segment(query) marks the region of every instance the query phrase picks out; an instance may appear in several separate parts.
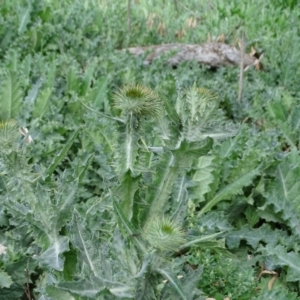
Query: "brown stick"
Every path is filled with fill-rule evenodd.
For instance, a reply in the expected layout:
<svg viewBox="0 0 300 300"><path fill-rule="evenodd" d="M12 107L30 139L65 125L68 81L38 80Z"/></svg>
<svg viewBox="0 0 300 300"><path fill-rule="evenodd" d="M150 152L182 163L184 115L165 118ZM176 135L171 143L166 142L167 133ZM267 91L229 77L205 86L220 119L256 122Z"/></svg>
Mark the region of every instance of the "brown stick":
<svg viewBox="0 0 300 300"><path fill-rule="evenodd" d="M28 300L32 300L30 289L29 282L29 274L28 269L25 269L24 272L25 272L26 282L26 288L24 289L25 291L26 297L27 295Z"/></svg>
<svg viewBox="0 0 300 300"><path fill-rule="evenodd" d="M177 4L178 4L184 8L184 9L193 14L196 13L190 9L182 3L180 2L177 1L179 0L176 0Z"/></svg>
<svg viewBox="0 0 300 300"><path fill-rule="evenodd" d="M238 98L238 102L241 103L243 92L243 87L244 69L244 65L245 47L245 32L243 31L242 35L242 39L240 47L241 53L240 68L239 85Z"/></svg>
<svg viewBox="0 0 300 300"><path fill-rule="evenodd" d="M177 0L174 0L175 8L176 12L179 13L178 4Z"/></svg>
<svg viewBox="0 0 300 300"><path fill-rule="evenodd" d="M131 33L131 0L128 0L127 9L127 20L128 32Z"/></svg>
<svg viewBox="0 0 300 300"><path fill-rule="evenodd" d="M216 6L212 3L213 2L209 0L207 2L208 4L212 9L216 9Z"/></svg>

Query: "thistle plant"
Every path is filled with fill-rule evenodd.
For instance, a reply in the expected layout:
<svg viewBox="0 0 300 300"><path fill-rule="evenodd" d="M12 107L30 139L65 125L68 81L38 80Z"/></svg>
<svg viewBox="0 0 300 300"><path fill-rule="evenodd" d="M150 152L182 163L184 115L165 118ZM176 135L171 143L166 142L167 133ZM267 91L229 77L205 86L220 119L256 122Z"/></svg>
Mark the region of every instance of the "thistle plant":
<svg viewBox="0 0 300 300"><path fill-rule="evenodd" d="M214 143L236 134L238 128L228 122L218 106L218 99L213 93L204 89L199 89L195 86L185 92L178 98L175 106L169 105L162 100L150 89L137 85L123 87L114 97L114 106L121 111L124 123L119 126L119 145L116 149L115 164L120 184L110 190L115 211L122 234L129 246L134 245L138 251L140 257L149 268L144 269L144 278L154 277L159 274L168 279L176 294L182 299L188 299L183 287L176 279L176 275L167 266L166 254L188 248L194 245L203 245L214 240L218 234L202 237L197 236L188 238L184 232L184 221L187 216L189 196L188 188L191 176L197 172L199 158L208 154ZM163 125L164 132L159 139L152 140L152 130L160 131ZM155 288L145 285L143 279L139 277L139 284L148 290L143 295L154 293L148 289ZM147 125L147 121L151 123L151 131ZM168 114L172 114L173 118L168 118ZM151 142L151 146L146 145Z"/></svg>
<svg viewBox="0 0 300 300"><path fill-rule="evenodd" d="M170 106L151 89L137 85L123 87L114 97L114 107L121 112L117 118L111 116L107 122L117 122L117 134L107 136L107 141L115 153L111 183L105 187L100 202L96 205L100 219L109 216L109 222L105 230L110 234L96 235L89 227L89 217L92 213L91 207L86 212L76 201L76 194L80 187L80 180L87 167L80 164L78 174L60 170L59 166L82 130L78 127L48 167L37 167L38 172L27 162L26 151L21 151L22 139L27 138L22 136L15 121L7 121L0 126L0 139L4 146L1 152L1 169L2 189L7 188L1 198L5 207L16 215L18 224L27 224L21 230L36 238L27 245L29 253L36 253L31 259L33 268L38 266L46 271L45 280L39 283L39 294L55 296L53 289L65 297L71 294L96 299L105 295L134 299L148 299L163 298L190 299L199 294L196 285L203 269L184 271L184 278L179 281L177 277L183 270L180 264L174 266L171 258L177 251L186 250L195 245L204 246L209 242L210 247L219 234L200 236L187 236L185 225L190 197L189 188L198 169L202 167L198 159L204 157L212 148L214 142L231 134L227 132L226 119L218 108L217 101L209 92L204 92L194 87L177 100L177 105ZM75 267L74 262L69 256L73 248L77 250ZM153 131L158 132L165 129L164 134L153 137ZM63 271L68 268L72 268L72 274L67 276ZM192 136L191 131L197 129L196 135ZM225 133L221 132L222 125ZM173 118L168 117L171 112Z"/></svg>

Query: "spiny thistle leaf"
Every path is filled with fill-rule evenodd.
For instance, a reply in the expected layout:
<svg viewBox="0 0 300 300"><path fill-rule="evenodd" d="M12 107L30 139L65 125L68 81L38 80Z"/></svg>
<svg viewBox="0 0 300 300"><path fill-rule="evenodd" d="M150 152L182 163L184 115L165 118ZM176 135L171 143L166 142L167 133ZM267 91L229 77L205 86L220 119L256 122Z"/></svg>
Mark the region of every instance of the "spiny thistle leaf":
<svg viewBox="0 0 300 300"><path fill-rule="evenodd" d="M18 128L17 122L13 120L8 120L10 121L0 122L0 137L1 151L11 151L16 148L16 144L20 136L20 134Z"/></svg>
<svg viewBox="0 0 300 300"><path fill-rule="evenodd" d="M199 156L207 154L211 150L212 144L212 139L203 140L205 141L188 143L186 140L182 141L178 147L170 152L166 152L161 155L159 163L157 166L157 170L152 187L153 193L149 193L146 198L146 202L150 206L145 210L143 220L150 221L152 217L162 213L165 209L167 201L174 190L174 186L179 176L188 170L193 164Z"/></svg>
<svg viewBox="0 0 300 300"><path fill-rule="evenodd" d="M180 297L176 299L188 300L188 296L185 293L183 288L176 276L167 270L158 268L157 271L167 279L172 287L176 292L178 297Z"/></svg>
<svg viewBox="0 0 300 300"><path fill-rule="evenodd" d="M266 290L261 292L256 299L259 300L270 300L274 299L279 300L287 300L285 299L294 300L298 300L299 298L296 292L294 293L287 289L284 289L283 286L279 285L280 286L276 288L272 288L272 290Z"/></svg>
<svg viewBox="0 0 300 300"><path fill-rule="evenodd" d="M115 159L116 165L115 163L117 173L122 177L127 171L131 171L134 176L139 175L140 171L136 169L136 165L138 153L138 151L140 148L139 143L138 127L136 118L131 114L130 114L127 120L126 128L123 127L124 132L120 134L119 148L116 154Z"/></svg>
<svg viewBox="0 0 300 300"><path fill-rule="evenodd" d="M65 145L62 149L57 155L54 159L50 166L48 167L47 171L47 175L50 177L57 167L65 158L69 150L73 144L79 133L81 128L78 128L73 134L69 140L67 141Z"/></svg>
<svg viewBox="0 0 300 300"><path fill-rule="evenodd" d="M189 122L202 121L202 123L206 123L211 115L212 115L217 111L218 107L218 97L208 90L203 88L197 88L195 84L192 87L184 92L182 97L177 100L176 106L176 110L180 117L183 123Z"/></svg>
<svg viewBox="0 0 300 300"><path fill-rule="evenodd" d="M100 279L102 279L100 265L101 257L99 254L100 249L99 248L99 241L92 239L92 234L89 229L85 225L84 220L78 212L75 209L73 212L73 219L68 228L70 234L70 238L73 245L77 249L80 254L82 263L85 263L87 268L89 268L91 274Z"/></svg>
<svg viewBox="0 0 300 300"><path fill-rule="evenodd" d="M150 221L144 229L143 233L143 237L154 247L160 250L165 251L174 251L181 245L185 242L184 234L181 228L173 221L167 217L160 218L156 217Z"/></svg>
<svg viewBox="0 0 300 300"><path fill-rule="evenodd" d="M58 282L56 286L60 289L71 293L77 295L87 298L92 298L92 299L96 297L98 293L105 289L105 285L101 281L96 279L92 280L91 279L87 280L83 279L81 280L65 282Z"/></svg>
<svg viewBox="0 0 300 300"><path fill-rule="evenodd" d="M168 200L173 189L174 184L176 181L181 171L180 171L173 155L170 155L170 153L165 153L160 156L160 160L157 169L156 175L153 181L152 188L151 186L153 192L147 194L144 202L148 204L143 209L141 220L139 221L146 223L154 217L164 212L165 205Z"/></svg>
<svg viewBox="0 0 300 300"><path fill-rule="evenodd" d="M13 283L11 276L7 275L9 274L3 271L0 271L0 286L1 290L3 288L9 288Z"/></svg>
<svg viewBox="0 0 300 300"><path fill-rule="evenodd" d="M300 236L299 222L300 206L299 204L300 200L300 185L299 181L300 171L300 161L298 157L297 150L290 153L287 159L280 163L277 167L275 180L268 185L265 192L263 194L267 200L266 205L272 205L272 210L275 210L276 213L281 213L281 216L286 222L297 236ZM295 154L296 159L293 161L293 154Z"/></svg>
<svg viewBox="0 0 300 300"><path fill-rule="evenodd" d="M33 110L32 114L33 118L38 118L38 119L42 118L46 111L48 106L49 106L49 100L51 96L52 92L52 89L50 88L46 88L40 92L40 94L36 100Z"/></svg>
<svg viewBox="0 0 300 300"><path fill-rule="evenodd" d="M214 180L213 172L215 168L215 166L213 162L214 158L213 156L201 156L198 160L197 168L193 177L193 182L191 183L192 187L189 191L190 191L190 199L198 199L198 202L201 202L205 200L204 195L209 192L210 192L210 185Z"/></svg>
<svg viewBox="0 0 300 300"><path fill-rule="evenodd" d="M146 248L142 240L135 234L137 234L137 230L135 228L132 223L130 223L117 201L114 200L113 202L113 206L116 214L118 216L119 224L121 228L124 228L127 233L127 234L131 236L133 241L139 250L144 254L146 253Z"/></svg>
<svg viewBox="0 0 300 300"><path fill-rule="evenodd" d="M173 192L171 196L173 200L172 203L167 203L170 207L170 214L175 221L179 222L183 222L186 216L186 212L188 208L188 202L189 196L187 188L187 180L186 175L182 175L182 176L178 178L176 183L174 186Z"/></svg>
<svg viewBox="0 0 300 300"><path fill-rule="evenodd" d="M269 224L264 224L257 228L251 228L248 224L238 230L233 230L226 235L226 246L230 249L238 248L243 240L254 249L256 249L263 244L273 248L277 245L284 245L287 249L287 251L298 248L299 241L299 237L293 235L289 235L286 231L277 229L274 230Z"/></svg>
<svg viewBox="0 0 300 300"><path fill-rule="evenodd" d="M0 120L6 120L16 118L21 110L22 106L22 91L17 77L15 73L8 71L1 83L0 96Z"/></svg>
<svg viewBox="0 0 300 300"><path fill-rule="evenodd" d="M229 137L234 136L237 132L237 126L226 120L223 111L219 107L219 102L217 96L208 90L203 88L197 88L194 83L194 86L185 92L182 97L179 97L176 104L176 110L181 119L183 128L183 135L187 141L199 141L209 137L213 138L215 140L223 140Z"/></svg>
<svg viewBox="0 0 300 300"><path fill-rule="evenodd" d="M133 178L129 170L128 172L124 174L119 185L116 190L116 196L118 196L121 200L121 204L120 204L124 213L130 222L131 218L132 220L133 208L134 196L139 186L139 182L140 178L139 177Z"/></svg>
<svg viewBox="0 0 300 300"><path fill-rule="evenodd" d="M131 85L122 87L119 92L115 95L114 100L114 104L115 108L120 109L123 114L132 114L138 117L144 116L145 117L155 117L159 116L159 115L162 110L162 103L160 99L157 94L156 94L150 89L137 84L138 85Z"/></svg>
<svg viewBox="0 0 300 300"><path fill-rule="evenodd" d="M209 211L216 205L221 201L225 200L229 200L234 195L241 194L242 192L242 188L251 184L254 178L260 173L261 169L261 165L257 166L259 167L253 168L248 172L244 174L241 174L241 176L228 184L228 185L222 188L219 192L215 194L213 198L209 200L205 206L199 211L198 216L199 217L200 217L205 213Z"/></svg>
<svg viewBox="0 0 300 300"><path fill-rule="evenodd" d="M215 110L218 106L218 98L217 96L207 89L203 88L194 88L196 89L191 88L193 89L188 90L186 94L186 100L189 105L191 118L193 120L197 119L199 116L199 114L202 115L209 113L211 111Z"/></svg>
<svg viewBox="0 0 300 300"><path fill-rule="evenodd" d="M46 249L48 250L45 251L37 257L38 261L42 264L47 266L55 270L57 270L62 271L64 267L64 258L61 254L69 250L69 239L65 236L57 236L55 240L51 241L51 246Z"/></svg>
<svg viewBox="0 0 300 300"><path fill-rule="evenodd" d="M289 252L286 248L280 245L277 245L276 247L267 244L266 247L261 249L266 255L271 256L274 258L276 265L282 266L286 266L290 267L288 268L286 280L290 282L295 282L300 280L300 254L293 251Z"/></svg>

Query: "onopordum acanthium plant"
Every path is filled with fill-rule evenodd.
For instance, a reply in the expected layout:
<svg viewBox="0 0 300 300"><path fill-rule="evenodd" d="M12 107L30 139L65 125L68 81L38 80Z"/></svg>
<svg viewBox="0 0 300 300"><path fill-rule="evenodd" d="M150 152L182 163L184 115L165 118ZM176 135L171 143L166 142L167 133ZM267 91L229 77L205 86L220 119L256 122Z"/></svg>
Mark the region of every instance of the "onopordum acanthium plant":
<svg viewBox="0 0 300 300"><path fill-rule="evenodd" d="M198 167L197 161L211 150L214 143L235 135L237 131L237 127L226 120L223 112L219 109L217 97L207 90L199 89L195 86L183 93L183 97L179 97L175 105L165 105L164 101L169 99L161 99L147 88L137 85L124 87L115 97L114 105L121 110L120 116L124 121L120 126L118 145L116 149L115 162L119 185L110 192L113 198L115 211L118 216L119 224L124 237L130 238L143 255L149 252L156 256L163 256L167 252L172 252L206 242L214 239L217 235L202 237L191 237L187 242L184 230L184 221L187 215L192 174L196 172ZM170 279L170 284L174 283L175 290L181 295L184 288ZM151 271L161 274L160 266L152 266ZM169 118L170 113L173 117Z"/></svg>
<svg viewBox="0 0 300 300"><path fill-rule="evenodd" d="M8 153L1 152L2 181L6 188L2 200L8 212L14 212L16 224L24 224L23 228L34 241L28 240L28 254L31 258L32 268L41 267L44 271L44 278L36 291L39 295L73 295L96 299L106 294L134 299L152 299L159 296L163 299L174 297L182 299L191 299L199 293L196 285L200 278L202 269L182 269L181 265L173 266L173 254L196 245L203 248L208 243L220 247L216 240L221 233L209 235L187 235L185 221L187 216L189 201L196 201L190 197L190 193L195 190L198 181L193 181L201 165L198 160L208 155L214 144L236 134L237 128L227 120L218 106L217 98L210 91L198 89L194 86L184 92L174 105L167 105L166 100L148 88L138 85L124 87L114 97L114 108L120 111L118 116L104 117L111 127L115 129L115 134L106 137L115 154L112 160L111 182L104 188L101 201L94 205L100 215L109 214L110 218L105 231L100 230L96 236L88 226L90 220L92 207L83 208L81 204L76 202L76 194L80 187L82 175L88 168L79 165L80 173L59 169L73 143L83 131L80 127L72 134L61 150L48 167L30 165L18 143L19 134L16 123L10 128L11 134L7 135L5 144L9 147L16 144L13 156L19 167L18 176L9 169ZM208 189L202 185L203 191L198 190L198 198ZM183 272L184 276L180 280L176 277ZM4 126L1 130L2 137L5 133ZM64 272L68 269L72 270L69 275ZM7 139L16 136L13 141ZM109 158L112 153L105 153Z"/></svg>

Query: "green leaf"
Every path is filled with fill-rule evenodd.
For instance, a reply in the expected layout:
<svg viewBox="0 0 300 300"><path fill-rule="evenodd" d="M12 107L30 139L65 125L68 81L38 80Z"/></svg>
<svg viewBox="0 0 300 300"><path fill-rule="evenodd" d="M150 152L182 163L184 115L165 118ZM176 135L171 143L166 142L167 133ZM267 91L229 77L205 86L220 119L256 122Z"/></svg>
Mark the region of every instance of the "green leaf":
<svg viewBox="0 0 300 300"><path fill-rule="evenodd" d="M87 170L90 165L91 162L94 157L94 154L89 154L85 159L82 166L79 167L77 171L77 177L80 184L84 178L85 174Z"/></svg>
<svg viewBox="0 0 300 300"><path fill-rule="evenodd" d="M249 225L244 226L239 230L234 230L228 233L226 237L226 243L229 249L238 248L242 240L245 240L253 249L257 248L260 242L264 242L274 246L278 243L280 234L284 238L284 233L277 231L273 231L268 224L264 224L264 225L258 228L250 228Z"/></svg>
<svg viewBox="0 0 300 300"><path fill-rule="evenodd" d="M29 90L25 99L24 98L24 103L25 107L31 106L35 103L38 96L38 94L43 82L42 79L38 79L36 83L32 85L31 89Z"/></svg>
<svg viewBox="0 0 300 300"><path fill-rule="evenodd" d="M179 116L180 116L183 128L183 132L184 138L188 141L200 141L209 137L215 140L223 140L229 137L236 135L238 127L226 119L222 110L219 109L219 102L217 97L209 90L202 88L197 88L195 84L187 90L183 97L179 97L176 104L176 109Z"/></svg>
<svg viewBox="0 0 300 300"><path fill-rule="evenodd" d="M125 296L129 297L132 296L132 286L128 279L128 273L126 273L127 277L124 276L124 281L128 281L129 283L125 284L120 281L120 277L117 275L115 281L115 274L113 271L116 266L114 258L110 256L111 251L106 251L109 249L107 244L100 244L87 227L85 221L75 209L74 212L72 221L68 227L68 231L70 234L71 241L79 254L78 264L83 273L81 281L76 281L60 283L56 286L75 294L93 297L98 293L106 288L113 294L119 296ZM122 272L119 273L121 277ZM81 288L77 289L79 285Z"/></svg>
<svg viewBox="0 0 300 300"><path fill-rule="evenodd" d="M0 96L0 108L1 106L0 115L0 120L4 121L10 119L17 118L22 108L22 91L16 73L11 71L7 71L7 72L3 79L1 83Z"/></svg>
<svg viewBox="0 0 300 300"><path fill-rule="evenodd" d="M51 221L53 225L52 228L56 230L57 234L61 229L64 226L70 221L72 213L72 209L76 203L76 195L78 191L78 181L76 178L72 183L67 182L62 182L55 194L55 198L53 199L54 204L51 203L54 213L48 216Z"/></svg>
<svg viewBox="0 0 300 300"><path fill-rule="evenodd" d="M270 100L267 104L267 107L269 112L271 116L275 121L276 122L280 121L284 122L287 121L288 113L283 103L279 102L270 102Z"/></svg>
<svg viewBox="0 0 300 300"><path fill-rule="evenodd" d="M236 180L230 183L219 191L220 192L217 192L213 199L209 200L207 204L199 211L198 216L199 217L200 217L205 213L209 211L216 205L221 201L226 200L230 200L233 195L236 195L242 193L242 188L247 186L251 184L253 179L260 173L261 166L255 168L249 172L243 175L242 174L240 178L236 178Z"/></svg>
<svg viewBox="0 0 300 300"><path fill-rule="evenodd" d="M12 279L6 272L2 271L0 271L0 288L9 288L13 283Z"/></svg>
<svg viewBox="0 0 300 300"><path fill-rule="evenodd" d="M179 298L177 299L187 300L189 300L188 299L182 286L178 280L175 275L174 275L170 272L164 269L158 268L156 271L158 272L166 278L169 282L169 283L173 288L176 292Z"/></svg>
<svg viewBox="0 0 300 300"><path fill-rule="evenodd" d="M55 63L52 63L50 66L46 76L46 81L45 83L46 89L52 89L54 88L55 80L57 71L56 67L57 68Z"/></svg>
<svg viewBox="0 0 300 300"><path fill-rule="evenodd" d="M289 123L289 127L291 128L293 132L298 133L300 129L300 107L298 104L291 112L289 116L288 123ZM297 142L299 140L299 136L297 135L296 134L297 138Z"/></svg>
<svg viewBox="0 0 300 300"><path fill-rule="evenodd" d="M149 206L145 208L141 221L150 222L152 217L155 217L163 214L166 208L166 204L170 196L175 189L175 185L179 177L190 169L199 156L207 154L210 150L212 146L212 139L209 138L199 142L188 142L184 139L177 148L161 155L159 163L157 165L157 170L152 186L152 191L146 196L146 202Z"/></svg>
<svg viewBox="0 0 300 300"><path fill-rule="evenodd" d="M96 83L95 82L95 87L89 91L88 95L86 96L84 101L86 104L93 103L93 107L96 107L102 111L103 111L107 96L107 78L105 77L101 77L103 78L98 79ZM84 85L88 84L88 79L89 80L91 80L90 75L84 79L87 81ZM83 87L83 91L87 88ZM94 71L92 70L92 68L90 72Z"/></svg>
<svg viewBox="0 0 300 300"><path fill-rule="evenodd" d="M19 140L20 135L17 122L14 120L9 120L4 122L0 122L0 141L2 148L2 152L8 154L14 152L12 151L16 151L19 147L18 138ZM7 167L9 168L9 164Z"/></svg>
<svg viewBox="0 0 300 300"><path fill-rule="evenodd" d="M169 153L165 153L160 160L159 168L161 172L157 172L156 177L154 181L151 193L147 194L146 202L149 206L144 208L142 216L141 222L151 222L151 220L154 216L163 215L165 205L169 197L172 192L174 183L176 182L178 175L178 166L176 163L174 156Z"/></svg>
<svg viewBox="0 0 300 300"><path fill-rule="evenodd" d="M280 122L280 126L279 126L282 133L287 142L292 148L297 149L297 144L299 140L299 139L296 133L296 138L292 128L290 128L288 124L282 122L281 124Z"/></svg>
<svg viewBox="0 0 300 300"><path fill-rule="evenodd" d="M295 156L295 161L293 157L293 152L291 152L287 158L281 163L277 166L275 179L271 183L267 185L266 190L263 194L266 199L265 208L269 205L273 206L276 213L281 213L281 217L287 222L293 231L298 236L300 236L300 224L299 220L300 210L300 184L299 180L300 172L300 160L298 155Z"/></svg>
<svg viewBox="0 0 300 300"><path fill-rule="evenodd" d="M270 290L264 291L258 295L255 299L256 300L275 300L273 299L280 300L299 300L299 298L296 292L292 292L286 288L285 289L283 285L279 285L281 286L273 288Z"/></svg>
<svg viewBox="0 0 300 300"><path fill-rule="evenodd" d="M276 247L270 246L272 245L268 245L262 250L268 255L272 255L275 259L275 263L280 266L286 266L288 267L286 280L290 282L296 282L300 280L300 254L292 251L293 252L288 252L284 246L278 245Z"/></svg>
<svg viewBox="0 0 300 300"><path fill-rule="evenodd" d="M86 95L89 91L91 89L91 85L93 77L94 72L96 68L96 61L95 61L91 63L85 71L85 72L82 85L81 87L81 91L80 95L82 96L86 96Z"/></svg>
<svg viewBox="0 0 300 300"><path fill-rule="evenodd" d="M50 247L46 249L43 253L38 256L37 255L37 260L48 267L55 270L62 271L63 271L64 267L64 257L61 257L63 253L69 250L69 239L64 236L60 236L56 239L51 241L51 243Z"/></svg>
<svg viewBox="0 0 300 300"><path fill-rule="evenodd" d="M223 211L212 211L207 213L200 218L198 222L198 225L200 232L204 232L208 231L210 233L222 231L230 231L234 228L230 224Z"/></svg>
<svg viewBox="0 0 300 300"><path fill-rule="evenodd" d="M78 212L74 209L72 222L68 225L68 231L70 234L70 238L73 245L77 250L79 254L80 269L84 270L88 269L87 273L92 280L100 281L98 283L104 284L108 287L114 287L123 285L117 281L113 280L112 268L112 264L113 260L108 260L107 245L103 244L100 244L99 240L93 238L93 234L87 227L85 221Z"/></svg>
<svg viewBox="0 0 300 300"><path fill-rule="evenodd" d="M19 12L19 23L18 34L21 35L24 33L27 27L27 26L30 21L30 16L32 9L30 2L28 2L28 6L26 7L21 8Z"/></svg>
<svg viewBox="0 0 300 300"><path fill-rule="evenodd" d="M59 289L70 292L70 293L84 297L94 299L97 295L98 294L105 289L105 285L99 281L93 280L95 281L89 280L78 280L80 281L60 282L55 285Z"/></svg>
<svg viewBox="0 0 300 300"><path fill-rule="evenodd" d="M58 299L71 300L75 300L75 297L74 297L69 293L65 291L61 290L54 286L47 286L46 289L47 295L53 299Z"/></svg>
<svg viewBox="0 0 300 300"><path fill-rule="evenodd" d="M82 128L78 128L73 134L67 142L63 148L60 152L55 158L47 170L47 175L50 176L52 175L58 165L63 161L72 145L77 137L81 129Z"/></svg>
<svg viewBox="0 0 300 300"><path fill-rule="evenodd" d="M217 248L220 245L215 241L216 237L217 237L223 234L223 232L220 232L209 235L205 235L201 237L197 238L196 238L185 243L179 247L178 251L186 249L189 249L190 247L199 245L201 247L205 248L207 243L213 242Z"/></svg>
<svg viewBox="0 0 300 300"><path fill-rule="evenodd" d="M64 253L64 256L65 260L63 272L64 278L66 280L73 280L76 273L78 260L77 252L75 250L71 249L70 251Z"/></svg>
<svg viewBox="0 0 300 300"><path fill-rule="evenodd" d="M116 153L117 167L117 173L121 176L128 171L131 171L132 176L137 176L142 170L137 169L136 162L137 164L138 150L140 149L139 142L139 138L137 130L138 125L138 121L132 114L128 116L128 120L125 128L124 129L125 132L120 134L120 143L119 141L120 146L118 149L118 153Z"/></svg>
<svg viewBox="0 0 300 300"><path fill-rule="evenodd" d="M197 285L198 286L203 272L203 268L199 266L198 266L196 270L190 269L188 271L182 279L180 279L182 283L183 291L184 289L184 294L187 295L188 299L190 300L195 299L195 294L198 295L200 291L198 290L197 289Z"/></svg>
<svg viewBox="0 0 300 300"><path fill-rule="evenodd" d="M95 277L101 278L99 265L100 263L100 256L97 255L97 253L100 249L98 243L92 239L92 236L89 230L85 227L85 223L79 213L75 209L73 212L73 218L72 222L69 227L69 230L71 234L71 240L73 245L78 249L80 253L81 261L85 263Z"/></svg>
<svg viewBox="0 0 300 300"><path fill-rule="evenodd" d="M5 288L1 289L1 300L9 300L22 299L20 298L24 295L24 291L23 286L18 285L16 286L13 285L13 288Z"/></svg>
<svg viewBox="0 0 300 300"><path fill-rule="evenodd" d="M198 202L201 202L205 200L204 195L210 191L210 185L214 180L213 172L214 170L214 166L213 162L214 158L213 156L201 156L198 160L197 168L194 174L192 179L193 181L193 187L190 191L190 198L193 199L197 199Z"/></svg>
<svg viewBox="0 0 300 300"><path fill-rule="evenodd" d="M83 280L67 282L60 282L55 286L58 288L69 292L73 294L81 296L85 298L98 299L96 295L101 295L101 292L107 289L105 285L97 278L93 278L89 280ZM120 284L108 289L110 293L109 292L109 296L112 297L112 294L119 298L123 298L132 299L133 296L132 289L130 286Z"/></svg>
<svg viewBox="0 0 300 300"><path fill-rule="evenodd" d="M133 208L134 196L139 187L139 185L140 177L137 177L133 178L130 171L129 171L123 175L121 179L121 181L114 194L119 197L121 201L120 205L124 213L129 221L132 219L133 213Z"/></svg>
<svg viewBox="0 0 300 300"><path fill-rule="evenodd" d="M213 145L213 139L209 138L206 138L206 139L199 141L194 142L190 142L186 140L181 141L179 148L177 145L176 149L171 150L173 154L176 159L176 165L177 163L180 168L188 169L193 168L197 161L199 157L205 155L212 149Z"/></svg>
<svg viewBox="0 0 300 300"><path fill-rule="evenodd" d="M71 66L68 70L66 75L67 85L66 92L69 93L75 93L79 94L79 87L80 89L79 83L79 79L77 75L77 70L76 66Z"/></svg>
<svg viewBox="0 0 300 300"><path fill-rule="evenodd" d="M50 88L44 88L46 89L42 90L37 98L36 102L35 102L32 114L33 118L40 119L42 118L45 113L47 108L49 104L49 100L52 93L52 89Z"/></svg>
<svg viewBox="0 0 300 300"><path fill-rule="evenodd" d="M143 254L147 253L146 248L143 242L137 235L138 232L134 227L129 221L126 217L120 206L117 201L114 200L113 202L113 206L116 213L118 217L121 228L125 228L126 231L129 236L131 236L131 237L138 248Z"/></svg>
<svg viewBox="0 0 300 300"><path fill-rule="evenodd" d="M185 175L181 176L181 178L180 176L174 186L173 192L171 196L173 200L171 205L169 214L170 214L172 220L177 221L178 225L182 223L186 217L186 213L188 208L188 200L189 194L187 188L187 180Z"/></svg>
<svg viewBox="0 0 300 300"><path fill-rule="evenodd" d="M251 206L248 206L245 211L244 213L246 217L248 223L251 227L258 223L260 216L258 212L257 213L257 209Z"/></svg>

